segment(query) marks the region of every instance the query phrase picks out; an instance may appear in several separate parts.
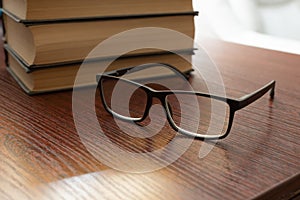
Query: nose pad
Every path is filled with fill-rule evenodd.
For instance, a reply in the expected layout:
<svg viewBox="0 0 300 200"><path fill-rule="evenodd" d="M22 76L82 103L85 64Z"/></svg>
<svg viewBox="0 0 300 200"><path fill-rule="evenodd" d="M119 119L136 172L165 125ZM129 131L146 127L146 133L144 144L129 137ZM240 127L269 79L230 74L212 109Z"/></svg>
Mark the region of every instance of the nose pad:
<svg viewBox="0 0 300 200"><path fill-rule="evenodd" d="M135 124L141 127L145 127L149 125L151 122L151 120L148 115L146 118L141 121L134 121Z"/></svg>
<svg viewBox="0 0 300 200"><path fill-rule="evenodd" d="M135 121L134 123L139 126L142 127L152 126L161 127L161 128L165 125L166 121L165 109L164 108L161 104L157 103L153 105L150 108L148 115L144 120L140 121Z"/></svg>

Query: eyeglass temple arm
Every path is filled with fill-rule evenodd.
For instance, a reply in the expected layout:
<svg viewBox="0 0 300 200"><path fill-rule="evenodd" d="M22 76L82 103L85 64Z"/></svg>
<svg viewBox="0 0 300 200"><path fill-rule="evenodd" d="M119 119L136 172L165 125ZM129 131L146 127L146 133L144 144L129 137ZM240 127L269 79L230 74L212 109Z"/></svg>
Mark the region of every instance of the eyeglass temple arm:
<svg viewBox="0 0 300 200"><path fill-rule="evenodd" d="M117 76L121 76L125 74L130 71L130 70L134 68L135 67L127 67L129 68L124 68L117 70L115 70L102 73L106 75L116 76L119 77Z"/></svg>
<svg viewBox="0 0 300 200"><path fill-rule="evenodd" d="M114 70L102 73L102 74L107 75L115 76L118 77L123 75L130 71L130 70L134 68L134 66L126 68L123 68L118 70ZM101 78L101 74L97 74L96 77L97 82L99 82L100 78Z"/></svg>
<svg viewBox="0 0 300 200"><path fill-rule="evenodd" d="M238 103L237 110L239 110L245 107L254 102L265 94L270 90L271 90L270 95L270 100L273 101L275 94L275 87L276 81L273 80L262 88L250 94L244 96L238 99Z"/></svg>
<svg viewBox="0 0 300 200"><path fill-rule="evenodd" d="M176 73L180 73L182 75L186 78L190 78L189 77L187 74L183 73L179 70L173 66L165 63L148 63L146 64L124 68L107 72L103 73L103 74L107 75L118 76L116 77L121 76L127 73L131 73L143 70L150 67L154 67L160 65L164 67L168 68L172 71Z"/></svg>

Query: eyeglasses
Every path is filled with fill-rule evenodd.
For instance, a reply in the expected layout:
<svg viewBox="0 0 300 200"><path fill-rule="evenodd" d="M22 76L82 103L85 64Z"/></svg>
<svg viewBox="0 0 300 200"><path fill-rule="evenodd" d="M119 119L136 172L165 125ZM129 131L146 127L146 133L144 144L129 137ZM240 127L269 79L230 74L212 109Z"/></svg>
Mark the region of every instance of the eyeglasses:
<svg viewBox="0 0 300 200"><path fill-rule="evenodd" d="M237 111L256 101L270 90L270 100L273 101L275 93L275 81L272 81L260 89L252 93L237 99L229 98L198 92L182 90L171 90L166 87L162 87L162 89L157 89L149 84L142 84L141 80L151 77L149 76L171 79L175 77L183 77L186 81L187 75L183 73L176 68L168 64L160 63L151 63L147 64L116 70L97 75L98 86L102 102L106 111L115 117L122 120L134 122L139 125L146 119L153 103L153 99L157 97L165 111L166 116L169 123L174 130L185 135L200 139L213 140L225 138L229 133L231 129L235 113ZM159 68L145 73L141 73L138 77L132 74L152 69ZM120 76L128 76L126 79ZM180 83L174 82L178 85ZM162 73L167 70L168 72Z"/></svg>

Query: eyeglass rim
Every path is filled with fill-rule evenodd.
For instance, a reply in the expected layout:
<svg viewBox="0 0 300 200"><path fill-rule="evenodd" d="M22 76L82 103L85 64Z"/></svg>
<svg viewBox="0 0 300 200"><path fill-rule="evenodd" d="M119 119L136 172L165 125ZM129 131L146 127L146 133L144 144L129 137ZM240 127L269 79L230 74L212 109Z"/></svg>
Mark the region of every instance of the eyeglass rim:
<svg viewBox="0 0 300 200"><path fill-rule="evenodd" d="M194 137L198 139L206 139L210 140L221 139L228 135L232 126L233 119L235 111L231 109L231 105L236 101L234 100L223 97L212 95L205 93L189 91L177 90L172 91L170 90L165 90L159 91L142 84L126 79L109 75L103 74L99 80L98 86L100 89L100 94L105 110L116 118L127 121L131 121L137 123L141 122L147 118L149 111L152 105L152 99L155 97L159 98L164 108L165 113L168 121L171 126L174 130L190 137ZM165 99L170 95L174 94L184 94L201 96L213 99L224 102L228 105L230 110L229 115L229 122L226 130L223 134L209 135L201 134L185 130L178 126L176 124L173 119L168 105L168 101ZM144 113L142 117L137 118L124 116L117 113L110 109L105 99L103 89L102 82L104 78L124 81L134 85L144 90L147 95L147 100Z"/></svg>

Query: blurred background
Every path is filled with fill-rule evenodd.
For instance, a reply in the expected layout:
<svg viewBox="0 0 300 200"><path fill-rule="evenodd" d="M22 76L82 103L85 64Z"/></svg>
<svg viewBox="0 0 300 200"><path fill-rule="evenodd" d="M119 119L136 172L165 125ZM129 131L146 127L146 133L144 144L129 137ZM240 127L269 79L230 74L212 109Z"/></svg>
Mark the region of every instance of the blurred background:
<svg viewBox="0 0 300 200"><path fill-rule="evenodd" d="M208 37L217 38L226 41L253 46L276 50L291 53L300 54L300 0L193 0L195 10L199 11L199 16L196 20L197 26L197 37Z"/></svg>

